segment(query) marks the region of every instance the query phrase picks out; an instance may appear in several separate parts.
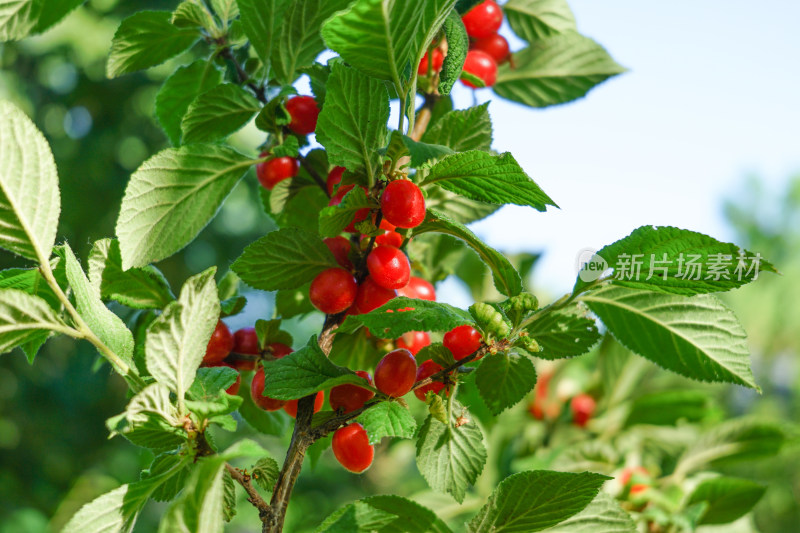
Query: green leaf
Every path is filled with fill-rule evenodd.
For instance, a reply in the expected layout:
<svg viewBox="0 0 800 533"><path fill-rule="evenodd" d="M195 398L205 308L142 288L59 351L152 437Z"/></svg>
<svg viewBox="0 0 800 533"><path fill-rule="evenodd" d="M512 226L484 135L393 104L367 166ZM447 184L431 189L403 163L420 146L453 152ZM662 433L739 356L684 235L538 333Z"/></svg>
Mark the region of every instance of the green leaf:
<svg viewBox="0 0 800 533"><path fill-rule="evenodd" d="M686 506L707 501L708 505L700 520L699 524L724 524L732 522L747 514L758 502L766 491L766 487L758 483L745 479L726 477L719 477L706 480L699 484L689 498Z"/></svg>
<svg viewBox="0 0 800 533"><path fill-rule="evenodd" d="M750 369L745 332L733 313L712 295L699 295L692 298L617 287L607 287L587 294L581 298L621 343L636 353L669 370L699 381L728 382L758 389Z"/></svg>
<svg viewBox="0 0 800 533"><path fill-rule="evenodd" d="M195 0L183 0L172 13L171 23L177 27L182 28L193 28L198 27L210 31L216 28L216 24L212 16L205 6Z"/></svg>
<svg viewBox="0 0 800 533"><path fill-rule="evenodd" d="M67 334L74 333L45 301L40 298L15 289L1 289L0 294L0 354L5 353L22 344L38 341L42 342L49 336L51 331Z"/></svg>
<svg viewBox="0 0 800 533"><path fill-rule="evenodd" d="M278 20L280 31L277 41L273 42L272 53L272 67L276 78L282 85L291 85L295 80L298 71L305 67L311 66L316 58L325 48L320 31L320 27L325 20L335 13L345 8L351 0L306 0L300 1L294 0Z"/></svg>
<svg viewBox="0 0 800 533"><path fill-rule="evenodd" d="M407 332L414 331L448 331L460 325L467 324L474 325L474 320L468 312L444 303L413 299L401 296L394 298L382 306L368 313L349 316L338 330L339 333L350 333L355 331L362 325L367 327L372 334L384 338L395 339Z"/></svg>
<svg viewBox="0 0 800 533"><path fill-rule="evenodd" d="M175 498L185 484L187 478L190 471L188 463L192 460L191 456L170 451L156 456L147 470L142 471L140 478L141 482L155 481L153 478L159 477L158 487L152 492L150 496L153 500L161 502L170 501ZM168 473L168 477L163 475Z"/></svg>
<svg viewBox="0 0 800 533"><path fill-rule="evenodd" d="M547 205L557 206L522 169L510 153L505 153L498 156L479 150L475 150L447 156L433 166L421 186L434 184L474 200L498 204L513 204L533 207L539 211L545 211Z"/></svg>
<svg viewBox="0 0 800 533"><path fill-rule="evenodd" d="M187 111L182 120L181 127L183 138L185 144L217 141L237 131L248 123L253 116L261 109L261 104L254 96L238 85L227 83L215 87L206 92L200 94L189 106Z"/></svg>
<svg viewBox="0 0 800 533"><path fill-rule="evenodd" d="M114 36L108 61L106 67L106 76L110 78L158 65L188 49L199 39L200 35L196 29L182 29L175 26L170 22L172 15L169 11L140 11L122 21Z"/></svg>
<svg viewBox="0 0 800 533"><path fill-rule="evenodd" d="M165 149L143 163L132 176L126 190L116 228L116 232L119 239L123 269L142 266L165 258L182 249L204 228L219 209L224 200L238 182L246 170L254 164L253 160L227 147L214 145L193 145Z"/></svg>
<svg viewBox="0 0 800 533"><path fill-rule="evenodd" d="M291 0L237 0L240 13L240 19L246 35L256 53L264 65L269 65L276 37L279 35L279 30L284 19L284 13L291 3Z"/></svg>
<svg viewBox="0 0 800 533"><path fill-rule="evenodd" d="M342 166L353 172L362 171L369 176L375 176L380 170L381 161L378 150L387 144L388 136L387 122L390 114L388 92L384 84L338 62L333 65L327 85L325 104L319 116L316 131L317 139L326 149L330 165Z"/></svg>
<svg viewBox="0 0 800 533"><path fill-rule="evenodd" d="M597 254L607 262L608 267L614 268L613 283L620 286L686 295L725 291L739 287L757 279L760 272L777 272L774 266L760 256L730 243L724 243L704 234L668 226L643 226L636 229L628 236L602 248ZM576 290L582 289L589 280L582 274L576 282Z"/></svg>
<svg viewBox="0 0 800 533"><path fill-rule="evenodd" d="M319 213L319 232L322 237L334 237L338 235L352 222L357 212L362 209L373 207L362 188L357 186L350 190L344 197L339 205L326 207Z"/></svg>
<svg viewBox="0 0 800 533"><path fill-rule="evenodd" d="M241 386L239 394L243 401L239 409L239 413L246 422L254 429L263 434L281 437L289 430L290 420L283 412L269 412L262 409L255 404L252 399L250 387Z"/></svg>
<svg viewBox="0 0 800 533"><path fill-rule="evenodd" d="M519 275L507 259L501 254L484 243L463 225L432 209L428 209L428 215L423 223L413 230L412 238L428 232L444 233L455 237L463 241L476 251L483 261L491 269L494 283L498 291L507 296L514 296L522 292L522 283Z"/></svg>
<svg viewBox="0 0 800 533"><path fill-rule="evenodd" d="M686 420L692 422L700 421L707 415L709 407L709 398L706 392L689 390L668 390L647 394L635 399L632 404L625 423L626 427L637 424L666 425L674 425L681 420Z"/></svg>
<svg viewBox="0 0 800 533"><path fill-rule="evenodd" d="M236 485L229 471L225 471L223 477L224 498L223 499L223 517L226 522L230 522L236 514L236 505L237 501L236 490Z"/></svg>
<svg viewBox="0 0 800 533"><path fill-rule="evenodd" d="M324 270L338 266L330 250L317 235L298 228L285 228L270 233L249 245L231 267L245 283L255 288L263 290L292 289L311 281L315 276Z"/></svg>
<svg viewBox="0 0 800 533"><path fill-rule="evenodd" d="M513 353L502 353L490 354L485 357L476 371L475 382L479 392L486 405L494 415L498 415L504 410L514 405L520 401L532 390L538 378L533 364L529 358Z"/></svg>
<svg viewBox="0 0 800 533"><path fill-rule="evenodd" d="M478 513L469 524L468 529L471 533L491 532L496 533L507 533L516 532L525 533L539 531L557 524L583 510L597 495L601 486L610 477L588 472L574 473L547 471L540 470L523 472L510 476L500 483L490 497L487 503Z"/></svg>
<svg viewBox="0 0 800 533"><path fill-rule="evenodd" d="M363 384L363 379L355 374L352 370L333 364L319 347L316 336L312 336L307 345L299 350L275 361L270 362L265 381L265 395L281 400L289 400L302 398L318 391L330 388L334 386L348 383L355 384Z"/></svg>
<svg viewBox="0 0 800 533"><path fill-rule="evenodd" d="M382 533L452 533L446 524L439 519L433 511L413 501L395 495L380 495L365 498L339 509L327 518L317 531L319 532L346 531L350 533L357 531L371 532L376 530Z"/></svg>
<svg viewBox="0 0 800 533"><path fill-rule="evenodd" d="M46 140L33 123L21 110L9 102L0 100L0 247L37 262L44 262L49 260L54 244L60 209L60 198L57 172L52 154ZM19 7L12 4L4 7L8 10ZM0 17L9 12L0 10Z"/></svg>
<svg viewBox="0 0 800 533"><path fill-rule="evenodd" d="M36 25L43 7L45 3L35 0L0 0L0 42L13 41L21 39L25 37L33 30Z"/></svg>
<svg viewBox="0 0 800 533"><path fill-rule="evenodd" d="M488 108L489 102L462 110L450 111L443 115L441 119L435 123L426 131L421 140L426 143L446 146L457 152L462 152L472 150L490 150L492 142L492 126Z"/></svg>
<svg viewBox="0 0 800 533"><path fill-rule="evenodd" d="M383 528L395 520L395 516L390 513L385 512L375 508L363 502L358 501L347 505L339 509L327 518L319 527L315 533L371 533L377 531L383 531Z"/></svg>
<svg viewBox="0 0 800 533"><path fill-rule="evenodd" d="M429 415L419 430L416 448L417 467L432 489L451 494L456 501L463 502L468 485L474 484L484 467L487 457L483 435L475 420L457 420L465 410L457 401L453 401L451 424L444 424Z"/></svg>
<svg viewBox="0 0 800 533"><path fill-rule="evenodd" d="M566 308L551 312L545 309L538 314L535 321L525 328L529 335L537 341L542 351L531 354L537 357L551 360L580 355L589 351L601 337L594 319L588 317L584 306L576 304Z"/></svg>
<svg viewBox="0 0 800 533"><path fill-rule="evenodd" d="M218 367L207 367L199 368L195 379L188 391L188 396L195 400L201 400L214 398L233 384L239 375L238 371L232 368L224 366Z"/></svg>
<svg viewBox="0 0 800 533"><path fill-rule="evenodd" d="M441 145L430 144L416 141L405 135L401 135L401 138L410 155L410 162L412 167L417 168L432 160L439 159L449 155L454 154L454 151L448 147ZM394 134L397 132L391 132Z"/></svg>
<svg viewBox="0 0 800 533"><path fill-rule="evenodd" d="M574 16L566 0L509 0L503 7L503 11L507 18L510 26L517 36L532 44L544 38L561 33L577 31Z"/></svg>
<svg viewBox="0 0 800 533"><path fill-rule="evenodd" d="M206 59L200 59L188 65L180 67L163 83L156 96L155 109L156 118L174 146L179 146L181 142L181 123L191 103L200 95L212 89L221 83L222 77L220 71L215 68L214 62Z"/></svg>
<svg viewBox="0 0 800 533"><path fill-rule="evenodd" d="M152 383L143 389L131 399L123 413L115 417L110 418L106 423L112 437L118 433L136 445L155 449L173 449L185 441L186 434L182 427L182 422L176 408L171 402L169 389L158 383Z"/></svg>
<svg viewBox="0 0 800 533"><path fill-rule="evenodd" d="M278 477L280 468L276 461L270 457L263 457L256 462L252 469L251 476L255 481L259 487L266 491L270 491L271 492Z"/></svg>
<svg viewBox="0 0 800 533"><path fill-rule="evenodd" d="M94 288L99 291L102 299L116 301L130 307L138 309L160 309L172 302L175 298L164 275L157 269L151 265L122 271L122 261L118 241L114 239L102 239L95 242L89 256L89 278Z"/></svg>
<svg viewBox="0 0 800 533"><path fill-rule="evenodd" d="M449 95L455 83L460 79L464 62L469 48L469 38L461 18L455 10L450 12L444 23L443 28L445 36L447 40L448 49L442 65L438 90L441 95Z"/></svg>
<svg viewBox="0 0 800 533"><path fill-rule="evenodd" d="M282 322L280 319L266 320L260 319L255 322L255 330L257 335L259 346L262 350L267 344L277 343L281 343L289 346L293 346L293 337L287 332L280 329Z"/></svg>
<svg viewBox="0 0 800 533"><path fill-rule="evenodd" d="M601 491L594 500L580 512L553 527L543 530L549 533L637 533L636 525L630 515L620 507L619 503L611 496Z"/></svg>
<svg viewBox="0 0 800 533"><path fill-rule="evenodd" d="M202 273L189 278L183 287L178 301L171 303L157 319L148 328L145 347L147 369L155 379L177 395L179 401L183 399L185 392L192 384L218 320L220 309L217 288L214 278L216 267L211 267Z"/></svg>
<svg viewBox="0 0 800 533"><path fill-rule="evenodd" d="M63 528L62 533L106 533L110 532L127 533L132 531L138 514L144 506L150 494L144 494L134 491L131 485L125 484L95 499L82 507L78 511Z"/></svg>
<svg viewBox="0 0 800 533"><path fill-rule="evenodd" d="M475 201L448 191L438 187L432 187L427 191L426 204L428 209L437 211L456 222L463 224L468 224L485 218L500 209L500 205Z"/></svg>
<svg viewBox="0 0 800 533"><path fill-rule="evenodd" d="M492 89L500 96L533 107L541 108L573 101L583 96L591 89L606 80L627 70L615 62L604 48L591 39L574 32L570 32L549 37L538 41L531 46L513 54L510 64L501 65L498 70L497 80Z"/></svg>
<svg viewBox="0 0 800 533"><path fill-rule="evenodd" d="M429 359L443 367L447 367L454 363L455 363L452 352L441 343L433 343L419 350L415 357L418 362L424 362Z"/></svg>
<svg viewBox="0 0 800 533"><path fill-rule="evenodd" d="M15 289L26 293L32 296L37 296L43 299L56 311L60 310L62 304L56 295L47 283L38 268L23 269L15 268L0 271L0 289ZM67 286L63 260L55 256L51 261L51 269L59 285L63 288Z"/></svg>
<svg viewBox="0 0 800 533"><path fill-rule="evenodd" d="M377 444L385 437L398 437L408 439L413 438L417 427L416 422L408 409L397 402L387 401L379 403L363 412L356 420L363 426L368 435L370 444Z"/></svg>
<svg viewBox="0 0 800 533"><path fill-rule="evenodd" d="M220 456L213 456L199 459L183 490L176 500L169 507L161 520L159 529L159 533L223 533L223 509L225 460Z"/></svg>
<svg viewBox="0 0 800 533"><path fill-rule="evenodd" d="M316 311L310 301L308 294L310 284L306 284L296 289L277 291L275 295L275 306L278 316L284 319L291 318L295 316L302 315Z"/></svg>

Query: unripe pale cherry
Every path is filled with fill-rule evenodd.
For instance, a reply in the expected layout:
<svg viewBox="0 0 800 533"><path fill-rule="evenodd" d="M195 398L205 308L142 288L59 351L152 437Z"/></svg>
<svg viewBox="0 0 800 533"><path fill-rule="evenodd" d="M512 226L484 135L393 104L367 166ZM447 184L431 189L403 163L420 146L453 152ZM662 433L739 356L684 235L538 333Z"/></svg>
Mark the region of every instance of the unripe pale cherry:
<svg viewBox="0 0 800 533"><path fill-rule="evenodd" d="M237 354L258 356L260 353L257 335L254 327L246 327L235 331L233 335L234 343L233 352ZM256 359L236 359L231 362L234 367L240 370L251 370L255 369Z"/></svg>
<svg viewBox="0 0 800 533"><path fill-rule="evenodd" d="M443 338L443 345L450 350L456 362L470 355L479 349L482 343L482 338L480 333L474 328L468 325L461 325L446 333Z"/></svg>
<svg viewBox="0 0 800 533"><path fill-rule="evenodd" d="M383 216L389 223L401 228L414 228L423 222L426 212L424 196L418 186L409 180L401 179L390 182L383 191L380 203Z"/></svg>
<svg viewBox="0 0 800 533"><path fill-rule="evenodd" d="M333 196L334 191L341 181L344 171L346 170L345 167L339 166L335 166L329 173L326 180L326 186L329 196Z"/></svg>
<svg viewBox="0 0 800 533"><path fill-rule="evenodd" d="M289 400L283 407L284 411L288 414L293 418L296 418L297 415L298 403L299 400ZM315 399L313 413L319 412L322 408L324 401L324 392L321 391L317 393Z"/></svg>
<svg viewBox="0 0 800 533"><path fill-rule="evenodd" d="M283 400L279 400L263 395L265 384L265 372L263 367L259 366L251 382L251 397L255 404L259 406L262 409L268 411L276 411L282 408L287 403Z"/></svg>
<svg viewBox="0 0 800 533"><path fill-rule="evenodd" d="M367 469L372 463L374 456L374 447L370 445L368 436L364 428L358 423L353 423L336 430L333 436L331 446L337 461L345 468L354 473L360 473Z"/></svg>
<svg viewBox="0 0 800 533"><path fill-rule="evenodd" d="M503 36L497 33L495 33L487 37L476 40L471 46L471 49L483 51L484 52L493 58L498 65L509 59L510 53L509 43Z"/></svg>
<svg viewBox="0 0 800 533"><path fill-rule="evenodd" d="M341 235L336 237L326 238L322 240L330 250L338 264L342 267L348 270L352 270L354 268L349 256L351 249L351 244L349 240Z"/></svg>
<svg viewBox="0 0 800 533"><path fill-rule="evenodd" d="M361 408L368 401L374 397L374 392L359 386L351 384L345 384L333 387L330 392L329 397L329 402L333 410L337 410L342 409L345 414ZM372 386L373 382L369 373L365 371L356 371L356 374L365 380L368 384Z"/></svg>
<svg viewBox="0 0 800 533"><path fill-rule="evenodd" d="M444 56L442 52L439 48L435 48L432 53L433 61L431 66L433 73L439 72L443 66ZM419 63L418 72L418 76L427 76L429 65L429 54L427 51Z"/></svg>
<svg viewBox="0 0 800 533"><path fill-rule="evenodd" d="M491 87L495 83L497 76L497 64L493 58L485 52L473 49L468 52L462 70L482 80L485 87ZM474 83L462 78L461 80L464 85L473 88L478 88Z"/></svg>
<svg viewBox="0 0 800 533"><path fill-rule="evenodd" d="M418 382L431 376L443 370L443 367L429 359L422 363L418 368L415 381ZM425 401L427 392L431 390L434 394L438 394L444 387L443 382L432 382L431 384L425 385L414 390L415 395L420 401Z"/></svg>
<svg viewBox="0 0 800 533"><path fill-rule="evenodd" d="M573 423L581 428L585 427L590 419L591 419L596 407L596 403L593 397L585 393L581 393L573 397L570 403L570 407L573 415Z"/></svg>
<svg viewBox="0 0 800 533"><path fill-rule="evenodd" d="M358 288L355 300L356 314L363 313L367 313L383 305L398 295L395 289L388 289L379 285L368 275Z"/></svg>
<svg viewBox="0 0 800 533"><path fill-rule="evenodd" d="M397 347L408 349L415 357L419 351L431 343L429 334L426 332L412 331L403 334L396 342Z"/></svg>
<svg viewBox="0 0 800 533"><path fill-rule="evenodd" d="M503 16L502 8L493 0L486 0L469 10L462 18L464 25L469 36L478 39L487 37L493 33L497 32L502 24Z"/></svg>
<svg viewBox="0 0 800 533"><path fill-rule="evenodd" d="M379 285L388 289L398 289L404 287L409 282L410 276L410 262L404 253L398 248L384 245L375 247L368 256L366 264L371 278Z"/></svg>
<svg viewBox="0 0 800 533"><path fill-rule="evenodd" d="M353 275L349 272L340 268L330 268L317 275L310 285L309 296L312 305L325 314L336 314L346 310L354 303L359 288Z"/></svg>
<svg viewBox="0 0 800 533"><path fill-rule="evenodd" d="M256 169L258 179L262 186L271 191L276 184L284 180L296 176L299 169L299 161L291 157L286 156L273 158L261 163L257 164ZM259 157L267 157L270 152L263 152Z"/></svg>
<svg viewBox="0 0 800 533"><path fill-rule="evenodd" d="M345 229L346 232L354 233L357 232L354 225L363 221L369 216L369 208L363 208L356 211L351 222ZM353 189L355 185L351 184L347 185L343 185L339 187L336 193L330 200L328 204L330 206L339 206L345 195ZM367 194L367 189L362 186L362 190Z"/></svg>
<svg viewBox="0 0 800 533"><path fill-rule="evenodd" d="M431 301L435 301L436 297L435 290L431 283L419 277L412 276L406 286L398 290L398 294L409 298L426 300Z"/></svg>
<svg viewBox="0 0 800 533"><path fill-rule="evenodd" d="M286 109L291 117L291 121L288 127L291 131L300 135L306 135L314 132L320 111L314 98L310 96L297 96L289 98L285 105Z"/></svg>
<svg viewBox="0 0 800 533"><path fill-rule="evenodd" d="M399 397L403 396L409 392L415 383L417 370L416 360L409 350L401 348L390 352L383 357L376 366L375 371L375 382L376 388L388 396L395 397Z"/></svg>
<svg viewBox="0 0 800 533"><path fill-rule="evenodd" d="M207 366L212 366L222 362L228 356L232 350L234 345L234 339L228 327L220 320L217 324L208 343L206 352L201 363Z"/></svg>

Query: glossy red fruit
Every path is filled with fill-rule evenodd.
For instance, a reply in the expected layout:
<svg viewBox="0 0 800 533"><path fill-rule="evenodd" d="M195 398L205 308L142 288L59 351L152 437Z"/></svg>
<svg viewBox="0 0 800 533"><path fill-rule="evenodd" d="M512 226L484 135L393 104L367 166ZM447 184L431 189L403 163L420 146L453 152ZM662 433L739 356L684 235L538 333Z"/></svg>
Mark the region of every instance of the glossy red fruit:
<svg viewBox="0 0 800 533"><path fill-rule="evenodd" d="M398 289L404 287L409 282L410 276L410 262L404 253L398 248L384 245L375 247L370 253L367 258L367 268L372 279L379 285L388 289Z"/></svg>
<svg viewBox="0 0 800 533"><path fill-rule="evenodd" d="M425 217L426 210L424 197L418 186L409 180L400 179L390 182L385 188L381 197L381 210L385 219L390 223L401 228L412 228L421 224Z"/></svg>
<svg viewBox="0 0 800 533"><path fill-rule="evenodd" d="M241 375L237 372L236 380L233 384L226 389L226 393L234 396L238 394L240 388L241 382ZM230 367L235 369L234 365L225 365Z"/></svg>
<svg viewBox="0 0 800 533"><path fill-rule="evenodd" d="M346 310L354 303L359 288L353 275L349 272L340 268L330 268L317 275L310 285L309 296L312 305L325 314L336 314Z"/></svg>
<svg viewBox="0 0 800 533"><path fill-rule="evenodd" d="M510 53L509 43L503 36L497 33L495 33L487 37L476 40L471 46L471 49L483 51L484 52L493 58L498 65L508 60Z"/></svg>
<svg viewBox="0 0 800 533"><path fill-rule="evenodd" d="M364 208L356 211L354 215L353 220L344 230L351 233L356 233L355 224L356 224L365 220L369 215L369 208ZM340 204L347 193L354 188L354 184L347 184L339 187L335 195L330 200L328 204L330 206L335 206ZM361 188L367 193L367 189L362 186Z"/></svg>
<svg viewBox="0 0 800 533"><path fill-rule="evenodd" d="M450 350L455 360L460 360L470 355L476 351L481 347L481 334L474 328L468 325L463 325L455 328L445 334L443 338L443 345Z"/></svg>
<svg viewBox="0 0 800 533"><path fill-rule="evenodd" d="M233 336L234 340L234 344L232 352L236 354L252 356L256 356L260 355L257 336L254 327L245 327L234 332ZM233 359L229 358L229 361L233 367L239 370L254 370L257 358L241 359L237 358Z"/></svg>
<svg viewBox="0 0 800 533"><path fill-rule="evenodd" d="M334 191L341 181L344 172L346 167L336 166L329 173L326 180L326 186L329 196L333 195Z"/></svg>
<svg viewBox="0 0 800 533"><path fill-rule="evenodd" d="M261 163L256 166L257 175L258 179L262 186L269 190L273 189L276 184L284 180L296 176L299 169L299 161L294 158L286 156L273 158ZM259 157L266 157L270 154L264 151Z"/></svg>
<svg viewBox="0 0 800 533"><path fill-rule="evenodd" d="M265 382L265 373L263 367L259 367L253 377L251 384L251 397L256 405L257 405L262 409L268 411L276 411L282 408L286 403L286 401L274 399L268 396L264 396L263 394Z"/></svg>
<svg viewBox="0 0 800 533"><path fill-rule="evenodd" d="M463 16L462 20L469 36L477 39L487 37L493 33L497 32L502 24L503 16L502 8L493 0L487 0L474 7Z"/></svg>
<svg viewBox="0 0 800 533"><path fill-rule="evenodd" d="M332 449L336 458L341 465L348 470L354 473L360 473L367 469L372 463L374 456L374 447L369 444L369 439L364 427L357 423L353 423L337 430L334 434L332 440Z"/></svg>
<svg viewBox="0 0 800 533"><path fill-rule="evenodd" d="M300 135L306 135L314 132L320 111L314 98L310 96L296 96L291 98L286 102L285 106L292 120L288 126L291 131Z"/></svg>
<svg viewBox="0 0 800 533"><path fill-rule="evenodd" d="M444 55L440 49L434 48L432 56L433 56L432 69L434 73L440 71L442 67L444 59ZM418 71L418 76L427 76L429 65L429 53L426 52L419 64Z"/></svg>
<svg viewBox="0 0 800 533"><path fill-rule="evenodd" d="M358 288L355 300L355 306L358 313L367 313L383 305L392 299L397 296L397 291L393 289L388 289L379 285L368 275Z"/></svg>
<svg viewBox="0 0 800 533"><path fill-rule="evenodd" d="M398 290L399 295L415 299L419 299L431 301L435 301L436 296L434 286L427 281L421 278L412 276L406 286Z"/></svg>
<svg viewBox="0 0 800 533"><path fill-rule="evenodd" d="M279 359L293 352L292 348L282 343L271 343L266 346L266 351L275 358Z"/></svg>
<svg viewBox="0 0 800 533"><path fill-rule="evenodd" d="M401 397L408 393L411 389L415 382L417 370L416 360L409 350L401 348L390 352L383 357L376 366L375 371L375 382L376 388L388 396L395 397Z"/></svg>
<svg viewBox="0 0 800 533"><path fill-rule="evenodd" d="M421 364L418 368L415 381L417 382L427 378L443 370L443 367L429 359ZM432 382L431 384L420 387L414 390L415 395L420 401L425 401L427 392L431 390L434 394L438 394L444 387L444 384L440 382Z"/></svg>
<svg viewBox="0 0 800 533"><path fill-rule="evenodd" d="M333 387L330 392L329 397L329 402L333 410L337 410L342 409L345 414L361 408L368 401L374 397L374 392L359 386L351 384L345 384ZM364 371L357 371L356 374L365 380L369 385L373 385L372 379L368 372Z"/></svg>
<svg viewBox="0 0 800 533"><path fill-rule="evenodd" d="M398 248L402 246L403 240L402 235L394 231L387 231L382 235L376 236L375 243L378 245L388 246L392 246Z"/></svg>
<svg viewBox="0 0 800 533"><path fill-rule="evenodd" d="M573 416L573 423L582 428L586 426L594 413L596 406L595 400L589 394L582 393L573 397L570 404Z"/></svg>
<svg viewBox="0 0 800 533"><path fill-rule="evenodd" d="M493 58L488 54L480 50L469 50L462 70L482 80L485 87L491 87L495 83L497 76L497 64ZM461 79L462 83L467 86L473 88L478 88L475 84L465 79Z"/></svg>
<svg viewBox="0 0 800 533"><path fill-rule="evenodd" d="M289 414L292 418L296 418L298 406L298 400L289 400L283 407L284 411ZM320 411L323 405L324 401L324 392L321 391L316 394L314 405L314 414Z"/></svg>
<svg viewBox="0 0 800 533"><path fill-rule="evenodd" d="M415 357L419 351L431 343L429 334L426 332L412 331L404 334L396 341L396 345L400 348L408 349Z"/></svg>
<svg viewBox="0 0 800 533"><path fill-rule="evenodd" d="M336 236L338 237L326 238L323 241L331 251L337 263L342 267L349 270L353 270L353 265L349 257L349 254L351 250L351 244L349 240L342 236Z"/></svg>
<svg viewBox="0 0 800 533"><path fill-rule="evenodd" d="M207 366L212 366L223 361L229 355L233 348L234 344L234 339L229 329L222 321L218 321L209 341L206 352L201 363Z"/></svg>

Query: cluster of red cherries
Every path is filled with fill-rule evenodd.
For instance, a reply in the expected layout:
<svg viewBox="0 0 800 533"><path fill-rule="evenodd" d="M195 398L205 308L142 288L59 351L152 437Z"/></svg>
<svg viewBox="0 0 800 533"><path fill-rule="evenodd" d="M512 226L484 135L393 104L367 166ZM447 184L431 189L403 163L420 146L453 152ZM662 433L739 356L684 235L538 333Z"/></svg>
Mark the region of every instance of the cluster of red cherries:
<svg viewBox="0 0 800 533"><path fill-rule="evenodd" d="M533 401L529 405L528 410L531 415L538 420L555 420L561 412L561 402L556 399L549 399L549 387L553 374L549 372L542 372L536 384ZM597 406L596 401L592 396L586 393L579 393L571 397L569 405L572 417L572 423L581 428L585 428L594 415Z"/></svg>

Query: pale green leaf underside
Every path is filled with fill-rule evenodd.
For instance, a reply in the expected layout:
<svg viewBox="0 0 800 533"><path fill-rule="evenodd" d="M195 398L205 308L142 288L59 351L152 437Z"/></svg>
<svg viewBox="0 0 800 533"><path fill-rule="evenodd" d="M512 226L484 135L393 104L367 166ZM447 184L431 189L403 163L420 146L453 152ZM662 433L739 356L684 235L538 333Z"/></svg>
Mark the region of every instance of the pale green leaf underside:
<svg viewBox="0 0 800 533"><path fill-rule="evenodd" d="M509 0L502 8L512 29L519 37L528 42L533 43L548 36L577 30L574 16L566 0Z"/></svg>
<svg viewBox="0 0 800 533"><path fill-rule="evenodd" d="M35 0L0 0L0 42L13 41L21 39L26 36L36 26L43 3Z"/></svg>
<svg viewBox="0 0 800 533"><path fill-rule="evenodd" d="M243 127L261 108L259 101L244 89L235 84L223 84L201 94L190 104L181 124L184 144L212 142L228 136Z"/></svg>
<svg viewBox="0 0 800 533"><path fill-rule="evenodd" d="M47 337L50 331L68 334L72 331L43 299L15 289L2 289L0 293L0 354L7 352L17 346L33 340Z"/></svg>

